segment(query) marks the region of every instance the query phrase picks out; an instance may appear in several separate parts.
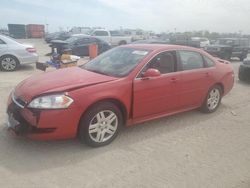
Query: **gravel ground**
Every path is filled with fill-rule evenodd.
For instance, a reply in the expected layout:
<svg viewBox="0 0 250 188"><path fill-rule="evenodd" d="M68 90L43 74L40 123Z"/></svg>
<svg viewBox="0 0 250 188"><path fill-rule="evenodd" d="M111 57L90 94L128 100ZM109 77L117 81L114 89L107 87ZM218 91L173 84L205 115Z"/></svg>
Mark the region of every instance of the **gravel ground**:
<svg viewBox="0 0 250 188"><path fill-rule="evenodd" d="M39 73L33 66L22 66L20 70L9 73L0 71L0 187L42 187L82 187L86 188L91 187L149 187L203 188L250 188L250 118L249 114L250 108L250 85L238 81L237 75L234 88L222 101L220 108L214 114L203 114L196 110L149 122L136 126L124 129L113 143L105 147L94 149L81 144L76 140L45 142L34 141L23 138L15 138L9 135L6 129L6 117L5 113L7 96L16 84L27 77ZM49 52L47 45L41 40L31 40L27 42L35 44L42 61L48 59L43 55ZM237 74L239 63L235 60L232 64Z"/></svg>

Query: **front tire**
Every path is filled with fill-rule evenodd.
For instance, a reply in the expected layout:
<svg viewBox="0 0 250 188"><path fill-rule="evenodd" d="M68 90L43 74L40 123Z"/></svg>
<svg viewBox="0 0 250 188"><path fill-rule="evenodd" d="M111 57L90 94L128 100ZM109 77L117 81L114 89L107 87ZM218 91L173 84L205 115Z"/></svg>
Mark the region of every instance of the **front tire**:
<svg viewBox="0 0 250 188"><path fill-rule="evenodd" d="M238 77L240 81L245 81L246 80L246 76L245 73L244 68L240 66L238 73Z"/></svg>
<svg viewBox="0 0 250 188"><path fill-rule="evenodd" d="M17 68L19 63L16 57L9 55L5 55L1 57L0 60L0 68L2 71L6 71L10 72L11 71L15 71Z"/></svg>
<svg viewBox="0 0 250 188"><path fill-rule="evenodd" d="M98 147L106 145L112 142L116 137L123 123L123 119L122 114L120 110L117 106L110 102L104 102L95 105L88 110L85 114L81 120L79 130L79 136L80 140L85 142L88 145L94 147Z"/></svg>
<svg viewBox="0 0 250 188"><path fill-rule="evenodd" d="M211 113L215 111L216 111L219 106L221 102L222 94L222 88L218 85L213 86L210 90L209 90L205 100L203 103L203 104L201 108L202 112L207 113Z"/></svg>

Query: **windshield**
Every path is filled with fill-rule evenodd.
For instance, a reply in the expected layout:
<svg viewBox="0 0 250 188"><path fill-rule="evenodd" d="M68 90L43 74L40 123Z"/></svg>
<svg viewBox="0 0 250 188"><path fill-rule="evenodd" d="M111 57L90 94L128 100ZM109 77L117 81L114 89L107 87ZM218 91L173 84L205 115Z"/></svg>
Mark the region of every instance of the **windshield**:
<svg viewBox="0 0 250 188"><path fill-rule="evenodd" d="M111 76L118 77L123 77L129 74L140 62L149 52L148 50L141 50L130 48L122 47L119 47L112 49L101 55L89 62L83 65L82 68L87 70L90 71Z"/></svg>

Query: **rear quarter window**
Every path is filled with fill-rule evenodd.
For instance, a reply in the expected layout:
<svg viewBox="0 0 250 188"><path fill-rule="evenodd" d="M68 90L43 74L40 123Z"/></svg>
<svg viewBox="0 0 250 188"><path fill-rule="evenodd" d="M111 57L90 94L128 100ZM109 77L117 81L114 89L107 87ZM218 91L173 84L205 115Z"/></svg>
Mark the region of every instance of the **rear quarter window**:
<svg viewBox="0 0 250 188"><path fill-rule="evenodd" d="M183 71L188 70L190 70L204 68L204 62L202 57L201 54L198 53L193 51L179 51L180 60L181 66Z"/></svg>
<svg viewBox="0 0 250 188"><path fill-rule="evenodd" d="M215 64L213 60L205 56L204 55L205 64L206 62L206 67L211 67L215 66Z"/></svg>

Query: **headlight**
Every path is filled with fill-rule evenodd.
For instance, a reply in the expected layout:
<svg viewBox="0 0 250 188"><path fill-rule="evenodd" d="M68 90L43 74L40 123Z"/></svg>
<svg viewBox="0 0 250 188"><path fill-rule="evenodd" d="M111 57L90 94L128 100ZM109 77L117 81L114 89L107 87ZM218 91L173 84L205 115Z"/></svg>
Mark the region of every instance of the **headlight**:
<svg viewBox="0 0 250 188"><path fill-rule="evenodd" d="M30 102L28 106L29 108L42 109L61 109L68 108L74 100L63 94L53 94L55 95L51 95L38 97L34 99Z"/></svg>

